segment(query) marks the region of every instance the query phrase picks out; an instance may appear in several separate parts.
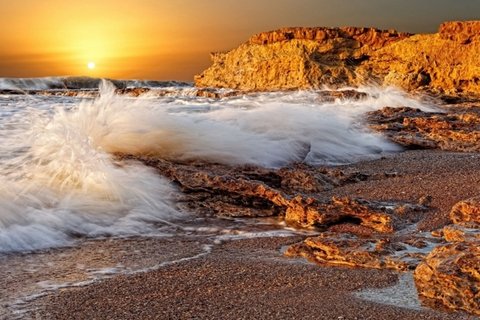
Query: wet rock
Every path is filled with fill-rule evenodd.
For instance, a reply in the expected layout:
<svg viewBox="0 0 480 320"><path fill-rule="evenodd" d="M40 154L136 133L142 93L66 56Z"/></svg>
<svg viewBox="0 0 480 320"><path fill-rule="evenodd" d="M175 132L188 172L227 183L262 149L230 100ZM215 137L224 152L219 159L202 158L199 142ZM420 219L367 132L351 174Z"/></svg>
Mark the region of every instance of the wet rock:
<svg viewBox="0 0 480 320"><path fill-rule="evenodd" d="M230 97L233 97L241 95L246 94L246 92L234 91L236 90L228 91L222 91L209 88L200 88L195 90L195 96L199 97L210 98L218 99Z"/></svg>
<svg viewBox="0 0 480 320"><path fill-rule="evenodd" d="M318 94L320 103L321 102L333 102L338 99L343 100L349 99L350 100L359 100L364 99L368 97L367 93L355 90L340 90L336 91L332 90L327 90L329 91L319 91Z"/></svg>
<svg viewBox="0 0 480 320"><path fill-rule="evenodd" d="M459 225L448 225L443 228L441 232L444 238L448 242L480 242L480 228L469 228Z"/></svg>
<svg viewBox="0 0 480 320"><path fill-rule="evenodd" d="M125 95L135 97L137 97L151 91L151 89L149 88L144 88L139 87L135 88L123 88L115 90L115 93L121 95Z"/></svg>
<svg viewBox="0 0 480 320"><path fill-rule="evenodd" d="M280 179L278 187L290 195L300 194L298 193L307 194L314 194L322 191L329 190L336 186L347 183L343 177L339 177L337 172L332 170L328 171L323 171L307 165L301 164L297 164L290 167L280 168L276 173ZM353 175L349 175L350 178Z"/></svg>
<svg viewBox="0 0 480 320"><path fill-rule="evenodd" d="M338 170L320 169L301 164L279 169L267 169L255 166L232 166L194 162L186 163L174 163L164 160L144 158L145 163L156 168L159 173L178 185L183 192L181 201L185 207L192 211L224 216L259 216L282 215L288 225L305 228L325 228L336 224L351 223L379 232L388 233L401 227L410 220L415 220L426 208L417 204L378 202L359 199L340 198L324 199L317 198L319 190L328 190L335 186L359 181L369 177L356 172L347 174Z"/></svg>
<svg viewBox="0 0 480 320"><path fill-rule="evenodd" d="M461 201L454 205L450 213L451 220L454 224L446 226L436 233L451 244L438 247L431 252L415 271L415 280L420 295L428 304L439 305L453 309L464 310L480 316L480 197L475 197L467 200Z"/></svg>
<svg viewBox="0 0 480 320"><path fill-rule="evenodd" d="M128 82L124 81L124 83L119 87L115 89L115 93L119 95L133 97L139 97L147 94L153 97L176 96L187 96L217 99L232 97L247 94L249 92L244 92L229 90L223 90L204 88L190 88L179 82L177 87L124 87ZM0 94L17 95L29 95L52 96L63 96L89 98L95 98L99 96L98 86L93 88L89 83L87 88L79 88L73 89L69 88L43 89L27 89L23 90L19 89L0 89ZM98 81L92 83L99 84L101 80L97 79ZM151 83L157 84L152 81L147 81L147 84ZM81 82L76 85L76 86L80 86Z"/></svg>
<svg viewBox="0 0 480 320"><path fill-rule="evenodd" d="M363 236L354 236L350 234L340 234L327 232L315 237L310 237L301 243L290 246L285 253L287 256L294 257L301 256L317 263L335 265L340 265L354 267L385 269L391 269L402 271L413 270L426 255L426 251L421 248L416 249L407 243L400 241L396 241L390 238L370 236L366 238ZM417 240L410 239L411 242L421 242L421 240Z"/></svg>
<svg viewBox="0 0 480 320"><path fill-rule="evenodd" d="M461 201L456 204L452 209L450 213L450 217L453 223L457 224L461 224L465 226L472 226L480 229L480 197L475 197L467 200Z"/></svg>
<svg viewBox="0 0 480 320"><path fill-rule="evenodd" d="M448 308L467 311L473 314L480 315L480 242L461 242L435 248L427 257L416 269L414 273L415 281L419 295L423 298L426 303L436 305L442 305Z"/></svg>
<svg viewBox="0 0 480 320"><path fill-rule="evenodd" d="M475 152L480 151L480 109L475 108L471 108L466 111L462 110L449 111L448 113L442 113L426 112L416 109L406 107L400 108L386 107L380 110L368 113L367 118L371 128L384 134L393 141L406 147L414 149L420 148L425 149L431 149L436 148L444 150L454 151Z"/></svg>
<svg viewBox="0 0 480 320"><path fill-rule="evenodd" d="M287 203L287 209L285 215L285 221L289 224L306 228L325 226L344 223L354 223L382 233L390 233L400 228L404 225L404 221L399 217L402 215L406 216L408 211L410 213L425 211L425 207L418 205L412 205L406 206L403 204L383 202L369 201L361 199L339 198L333 198L329 201L325 203L320 202L312 198L308 198L296 197Z"/></svg>

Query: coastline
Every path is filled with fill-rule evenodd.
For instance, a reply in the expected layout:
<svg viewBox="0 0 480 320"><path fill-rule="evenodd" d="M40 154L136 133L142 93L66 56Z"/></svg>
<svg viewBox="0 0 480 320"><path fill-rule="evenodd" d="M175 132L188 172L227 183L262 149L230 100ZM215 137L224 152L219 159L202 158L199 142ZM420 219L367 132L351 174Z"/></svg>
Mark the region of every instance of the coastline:
<svg viewBox="0 0 480 320"><path fill-rule="evenodd" d="M101 79L19 79L26 88L0 90L4 102L6 123L17 129L18 105L10 102L33 96L49 102L42 106L46 116L56 96L75 111L68 115L58 107L53 127L47 115L38 128L49 127L52 131L39 131L33 140L40 143L23 148L39 168L39 197L50 182L60 198L51 221L52 198L42 203L34 192L19 200L12 195L30 185L30 174L5 168L13 187L4 187L7 207L4 230L29 227L34 231L15 230L10 234L14 249L0 256L0 273L6 274L0 290L0 318L95 319L126 318L272 318L359 319L380 318L405 319L469 319L479 314L480 208L480 123L478 63L480 21L444 23L436 34L414 35L363 28L288 28L256 35L235 50L212 55L213 65L195 78L195 86L169 82L103 82L97 92L94 88ZM373 296L404 290L415 307L400 299L366 301L357 293L366 290ZM39 228L33 221L58 236L49 245L36 247L39 238L29 238ZM404 90L385 96L359 91L366 82L375 83L387 91L396 87ZM71 196L77 192L80 208L73 214L84 219L67 221ZM287 95L281 104L281 90L305 90L307 104ZM20 146L10 132L6 130L7 146ZM111 170L112 179L92 179L92 172L103 178ZM86 171L75 171L87 159ZM419 307L420 300L436 308ZM266 108L249 109L259 103ZM12 198L19 201L7 209ZM152 99L164 99L157 106ZM122 239L121 227L128 227ZM98 189L98 180L106 183Z"/></svg>
<svg viewBox="0 0 480 320"><path fill-rule="evenodd" d="M385 317L396 319L467 319L468 315L429 309L413 310L366 301L354 296L356 291L374 287L386 287L394 285L400 273L384 270L327 266L307 263L302 259L284 257L281 251L287 245L301 241L306 236L271 237L213 242L212 236L186 241L179 236L162 240L137 239L129 250L144 250L145 246L156 248L151 242L157 241L180 255L195 256L202 252L202 245L211 244L211 252L194 259L188 259L161 267L157 270L130 275L117 275L86 286L60 289L33 301L34 307L39 309L28 315L34 318L62 319L66 318L87 319L95 315L95 319L136 316L147 319L174 318L213 318L222 317L245 318L290 318L294 317L324 319L340 318L347 319L363 319ZM455 203L479 192L480 173L476 169L480 155L473 153L464 153L425 150L421 151L407 151L376 160L362 162L340 167L346 171L361 171L369 174L375 178L326 191L326 196L333 192L337 194L354 194L360 196L390 199L394 196L409 200L418 197L419 191L432 196L432 207L437 209L431 219L425 219L422 229L433 230L445 224L450 206ZM396 177L387 177L384 172L396 172ZM71 259L82 259L74 254Z"/></svg>

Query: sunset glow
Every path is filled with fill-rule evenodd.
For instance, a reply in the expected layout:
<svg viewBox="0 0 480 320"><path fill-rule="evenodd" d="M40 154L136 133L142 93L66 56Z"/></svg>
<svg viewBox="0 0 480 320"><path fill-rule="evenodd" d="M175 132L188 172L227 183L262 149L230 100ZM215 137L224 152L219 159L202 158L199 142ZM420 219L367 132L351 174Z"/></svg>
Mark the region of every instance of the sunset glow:
<svg viewBox="0 0 480 320"><path fill-rule="evenodd" d="M216 1L211 0L201 1L187 0L180 2L143 0L105 1L89 0L78 2L58 0L37 1L33 0L14 1L0 0L1 7L0 14L0 77L33 77L59 75L79 75L95 71L95 75L116 78L137 78L191 80L194 74L199 73L210 64L210 52L232 49L256 33L287 26L311 26L374 25L381 28L396 28L403 31L420 32L434 32L445 16L465 19L472 18L479 10L473 2L452 9L451 5L442 9L445 0L421 2L410 0L400 3L394 1L374 0L356 5L352 1L308 0L297 1L280 0L275 3L273 11L271 1L251 1L237 2L232 0ZM433 2L438 12L434 17L430 13ZM96 68L86 68L86 63L95 61ZM416 8L411 13L405 8ZM292 10L299 14L292 15Z"/></svg>

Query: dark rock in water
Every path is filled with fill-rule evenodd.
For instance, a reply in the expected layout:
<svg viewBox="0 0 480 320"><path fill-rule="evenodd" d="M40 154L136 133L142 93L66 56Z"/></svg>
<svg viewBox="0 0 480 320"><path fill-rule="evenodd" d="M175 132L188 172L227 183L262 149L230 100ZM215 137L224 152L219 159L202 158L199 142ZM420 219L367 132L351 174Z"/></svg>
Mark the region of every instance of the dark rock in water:
<svg viewBox="0 0 480 320"><path fill-rule="evenodd" d="M459 242L461 243L451 244L435 248L416 269L414 274L416 286L420 296L424 299L426 303L436 305L440 304L451 309L463 310L480 316L480 242Z"/></svg>
<svg viewBox="0 0 480 320"><path fill-rule="evenodd" d="M318 93L320 102L333 102L337 99L344 100L348 99L353 100L357 100L364 99L368 97L367 93L355 90L337 90L339 91L331 90L324 90L326 91L321 91Z"/></svg>
<svg viewBox="0 0 480 320"><path fill-rule="evenodd" d="M377 202L358 199L340 199L322 200L316 199L314 194L322 190L329 189L333 185L355 181L344 177L342 181L333 177L338 172L323 173L311 167L300 165L295 167L276 170L270 170L252 166L242 167L233 167L203 164L197 166L193 164L173 164L169 162L157 160L150 160L149 164L155 166L161 174L169 178L180 186L185 195L183 201L192 211L200 211L223 216L257 216L284 215L286 224L304 228L323 227L350 222L369 228L378 232L392 232L403 225L402 220L397 218L397 214L407 217L407 210L415 215L427 208L422 206L410 204Z"/></svg>
<svg viewBox="0 0 480 320"><path fill-rule="evenodd" d="M217 98L215 99L230 97L238 96L246 93L238 91L231 90L233 91L221 91L213 89L207 88L204 89L200 88L195 90L195 96L197 97L212 98Z"/></svg>
<svg viewBox="0 0 480 320"><path fill-rule="evenodd" d="M181 201L189 210L224 216L237 216L241 215L254 216L284 215L287 223L297 226L309 228L317 226L328 226L351 219L357 219L360 224L381 232L391 232L394 228L391 214L395 209L385 208L390 204L346 199L320 200L315 198L315 194L321 191L330 189L334 186L364 180L369 178L356 172L347 175L336 169L320 169L301 164L286 168L276 169L266 169L254 166L229 166L217 164L199 163L174 163L157 159L143 158L145 163L156 168L164 176L170 179L184 191Z"/></svg>
<svg viewBox="0 0 480 320"><path fill-rule="evenodd" d="M135 97L137 97L147 93L151 91L151 89L149 88L140 88L136 87L138 88L120 88L115 91L115 93L121 95L125 95Z"/></svg>
<svg viewBox="0 0 480 320"><path fill-rule="evenodd" d="M471 108L464 110L454 110L444 113L424 112L418 109L414 109L406 107L400 108L386 107L380 110L368 113L367 118L371 128L384 133L393 141L409 148L439 149L453 151L476 152L480 151L480 108Z"/></svg>

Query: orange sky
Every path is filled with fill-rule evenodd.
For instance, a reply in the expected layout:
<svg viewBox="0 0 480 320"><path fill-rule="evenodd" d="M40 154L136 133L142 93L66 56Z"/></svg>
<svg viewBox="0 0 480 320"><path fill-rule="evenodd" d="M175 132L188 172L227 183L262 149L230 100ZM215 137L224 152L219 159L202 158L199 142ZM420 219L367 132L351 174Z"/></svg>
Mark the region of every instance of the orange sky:
<svg viewBox="0 0 480 320"><path fill-rule="evenodd" d="M376 26L382 28L396 28L402 31L419 32L434 32L441 21L459 19L480 19L480 1L474 0L402 0L268 0L172 0L168 1L158 0L0 0L0 77L29 77L63 75L83 75L118 78L170 79L191 81L194 75L209 65L209 52L231 49L247 39L251 34L286 26L338 26L347 25ZM86 64L91 61L95 62L96 68L90 71Z"/></svg>

